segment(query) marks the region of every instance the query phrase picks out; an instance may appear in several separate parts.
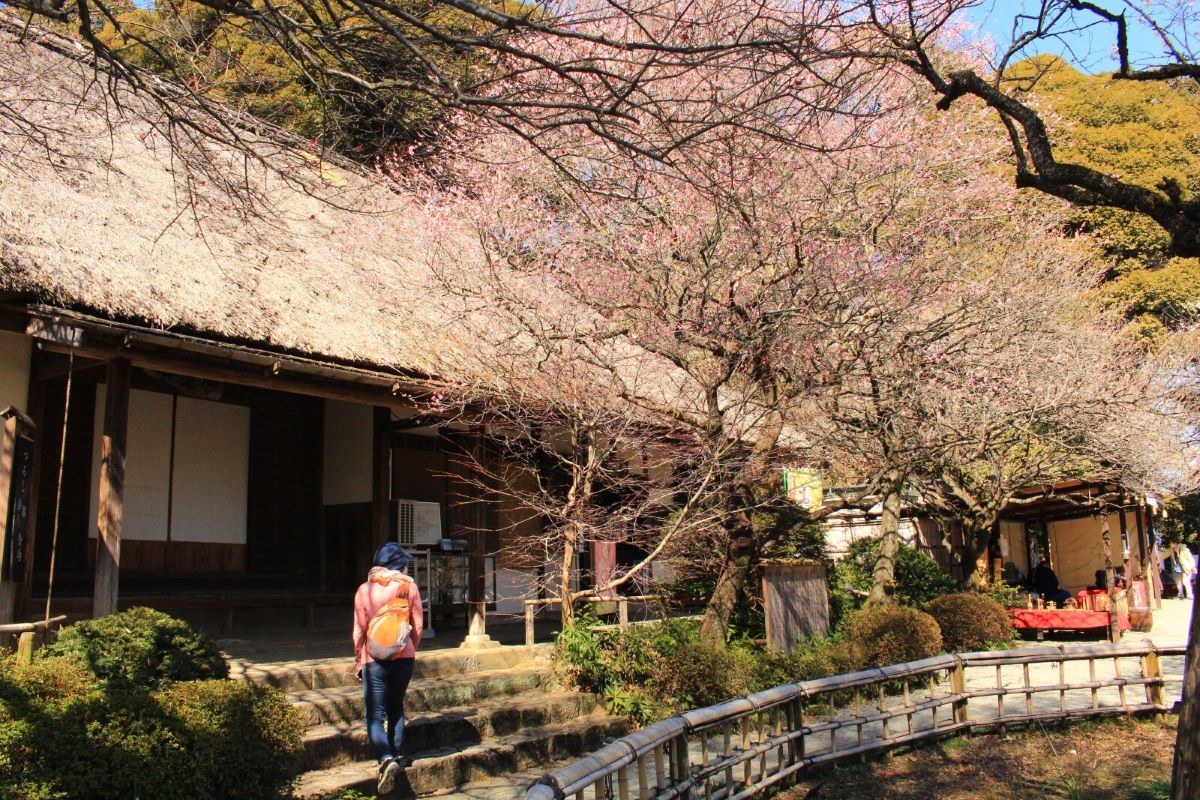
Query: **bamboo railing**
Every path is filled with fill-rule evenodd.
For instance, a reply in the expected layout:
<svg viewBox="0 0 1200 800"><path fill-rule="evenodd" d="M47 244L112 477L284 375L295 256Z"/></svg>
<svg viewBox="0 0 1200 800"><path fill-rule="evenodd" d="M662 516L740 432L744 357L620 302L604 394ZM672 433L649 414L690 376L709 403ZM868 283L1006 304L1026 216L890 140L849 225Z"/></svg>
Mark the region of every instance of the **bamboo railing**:
<svg viewBox="0 0 1200 800"><path fill-rule="evenodd" d="M671 800L741 800L777 784L793 781L811 767L927 739L981 729L1106 715L1166 712L1181 690L1185 645L1156 645L1146 642L1072 646L1041 646L940 656L886 667L779 686L741 698L674 716L613 742L581 760L547 774L527 790L525 800ZM1169 676L1164 673L1163 659L1170 661Z"/></svg>
<svg viewBox="0 0 1200 800"><path fill-rule="evenodd" d="M619 595L611 597L588 597L586 602L599 603L613 603L617 606L618 620L618 625L621 630L627 629L629 625L629 606L630 602L641 603L648 603L659 599L652 595L624 596ZM557 598L547 598L543 599L524 599L525 637L526 647L532 647L536 642L535 623L535 616L539 608L554 605L561 605L561 600Z"/></svg>
<svg viewBox="0 0 1200 800"><path fill-rule="evenodd" d="M48 619L25 623L8 623L0 624L0 644L6 644L9 637L14 635L18 637L18 643L16 652L19 662L26 664L31 663L35 644L35 637L40 636L44 645L50 626L67 620L67 615L60 615Z"/></svg>

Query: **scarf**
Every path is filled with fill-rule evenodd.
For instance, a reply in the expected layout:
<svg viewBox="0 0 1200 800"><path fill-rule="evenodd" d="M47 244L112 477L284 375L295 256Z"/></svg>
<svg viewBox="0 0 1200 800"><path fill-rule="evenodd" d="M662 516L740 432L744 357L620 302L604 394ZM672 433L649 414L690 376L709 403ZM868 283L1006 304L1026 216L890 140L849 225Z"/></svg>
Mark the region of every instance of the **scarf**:
<svg viewBox="0 0 1200 800"><path fill-rule="evenodd" d="M403 572L398 570L391 570L384 566L375 566L370 569L367 578L368 582L374 582L382 584L387 584L395 581L412 580L409 576Z"/></svg>

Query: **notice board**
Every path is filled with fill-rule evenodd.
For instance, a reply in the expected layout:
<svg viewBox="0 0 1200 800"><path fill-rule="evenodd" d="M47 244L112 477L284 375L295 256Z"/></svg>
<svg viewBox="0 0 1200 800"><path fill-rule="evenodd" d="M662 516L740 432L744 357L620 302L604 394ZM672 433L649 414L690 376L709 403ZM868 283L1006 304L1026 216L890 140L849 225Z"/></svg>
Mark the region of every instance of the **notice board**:
<svg viewBox="0 0 1200 800"><path fill-rule="evenodd" d="M30 506L33 480L34 438L34 427L29 419L11 406L0 412L0 418L3 422L3 445L0 454L0 540L0 579L4 582L20 582L24 580L28 547L27 537L31 510Z"/></svg>
<svg viewBox="0 0 1200 800"><path fill-rule="evenodd" d="M827 635L829 627L829 609L826 582L826 569L822 561L792 559L763 562L762 575L767 644L770 648L785 651L793 649L797 642L809 637Z"/></svg>

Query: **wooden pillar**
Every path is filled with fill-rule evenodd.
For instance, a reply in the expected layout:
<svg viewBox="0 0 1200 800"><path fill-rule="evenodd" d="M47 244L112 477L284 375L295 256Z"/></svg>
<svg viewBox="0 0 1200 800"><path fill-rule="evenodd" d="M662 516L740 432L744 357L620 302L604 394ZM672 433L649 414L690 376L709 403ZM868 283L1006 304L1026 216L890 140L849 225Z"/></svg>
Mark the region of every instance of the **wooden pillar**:
<svg viewBox="0 0 1200 800"><path fill-rule="evenodd" d="M391 463L392 439L390 409L377 406L374 410L373 425L372 479L372 492L371 509L372 549L377 548L391 537L390 510L392 475ZM365 558L370 559L372 554L368 553Z"/></svg>
<svg viewBox="0 0 1200 800"><path fill-rule="evenodd" d="M16 409L9 407L0 412L3 446L0 452L0 622L12 622L19 591L25 577L27 564L24 559L29 550L27 540L30 518L34 515L30 499L34 474L35 431L31 420Z"/></svg>
<svg viewBox="0 0 1200 800"><path fill-rule="evenodd" d="M131 366L129 359L115 358L108 363L106 397L101 448L97 550L94 582L93 617L101 617L117 612L120 556L123 512L123 496Z"/></svg>
<svg viewBox="0 0 1200 800"><path fill-rule="evenodd" d="M1153 554L1153 549L1148 540L1144 517L1147 511L1145 505L1139 504L1135 515L1140 562L1144 580L1147 589L1148 607L1160 607L1161 588Z"/></svg>
<svg viewBox="0 0 1200 800"><path fill-rule="evenodd" d="M1127 593L1131 594L1132 580L1132 576L1130 568L1130 552L1132 548L1132 543L1127 550L1126 545L1129 538L1128 524L1126 518L1125 498L1123 496L1119 512L1119 528L1121 536L1123 565L1126 577Z"/></svg>
<svg viewBox="0 0 1200 800"><path fill-rule="evenodd" d="M22 616L32 616L32 597L37 526L37 512L39 499L42 458L47 447L54 447L54 436L45 430L45 418L46 394L41 365L45 357L40 348L35 346L31 350L30 382L28 396L28 407L35 429L40 431L38 443L34 450L33 467L33 480L30 495L30 514L27 530L27 550L25 556L25 574L17 598L17 612Z"/></svg>
<svg viewBox="0 0 1200 800"><path fill-rule="evenodd" d="M469 449L469 458L465 459L465 469L476 472L466 477L465 485L471 494L468 537L468 605L469 609L468 634L464 641L464 646L477 648L499 646L486 631L487 591L486 559L487 539L487 501L484 495L485 488L482 484L486 473L487 455L486 442L480 433L472 432L464 449Z"/></svg>
<svg viewBox="0 0 1200 800"><path fill-rule="evenodd" d="M1103 551L1105 559L1105 569L1109 598L1109 641L1114 642L1119 641L1120 635L1116 601L1115 572L1112 561L1111 542L1111 531L1107 510L1101 516L1101 533L1103 544Z"/></svg>
<svg viewBox="0 0 1200 800"><path fill-rule="evenodd" d="M1150 559L1155 589L1155 602L1154 606L1157 611L1162 609L1162 596L1163 588L1161 580L1161 563L1154 530L1153 521L1149 508L1146 508L1144 515L1146 529L1145 534L1150 552Z"/></svg>

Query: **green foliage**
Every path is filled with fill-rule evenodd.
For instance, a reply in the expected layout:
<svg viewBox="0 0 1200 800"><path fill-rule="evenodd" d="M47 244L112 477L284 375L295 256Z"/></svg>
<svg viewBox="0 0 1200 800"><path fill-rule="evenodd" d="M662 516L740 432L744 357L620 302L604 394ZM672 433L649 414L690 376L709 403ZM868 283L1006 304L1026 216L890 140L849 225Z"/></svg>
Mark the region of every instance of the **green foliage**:
<svg viewBox="0 0 1200 800"><path fill-rule="evenodd" d="M878 538L865 538L852 542L846 557L835 564L829 573L828 584L831 609L831 626L840 631L849 615L863 605L863 593L870 591L873 582L872 573L879 552L880 542ZM951 575L929 556L902 543L896 559L894 601L903 606L921 607L935 597L955 590L956 584Z"/></svg>
<svg viewBox="0 0 1200 800"><path fill-rule="evenodd" d="M979 593L991 599L1006 609L1025 607L1025 594L1017 587L1009 585L1002 580L998 579L988 583Z"/></svg>
<svg viewBox="0 0 1200 800"><path fill-rule="evenodd" d="M614 628L580 631L587 621L583 618L559 636L558 658L563 670L582 688L603 694L609 712L628 715L643 725L683 710L710 705L734 697L785 683L831 675L857 668L852 646L837 639L814 639L785 654L769 652L746 640L736 640L723 649L701 640L697 621L671 618L657 623L632 626L624 633Z"/></svg>
<svg viewBox="0 0 1200 800"><path fill-rule="evenodd" d="M1134 784L1129 795L1129 800L1170 800L1170 782L1166 780L1142 780Z"/></svg>
<svg viewBox="0 0 1200 800"><path fill-rule="evenodd" d="M875 667L921 659L938 654L942 649L942 637L937 622L932 616L914 608L891 605L878 607L868 607L854 613L845 624L845 637L857 650L859 663L864 667Z"/></svg>
<svg viewBox="0 0 1200 800"><path fill-rule="evenodd" d="M1181 542L1196 550L1200 545L1200 493L1188 496L1171 498L1166 504L1170 514L1164 519L1157 520L1155 524L1167 542Z"/></svg>
<svg viewBox="0 0 1200 800"><path fill-rule="evenodd" d="M193 796L249 800L279 796L289 789L295 776L301 771L299 744L302 732L300 721L283 693L244 682L223 680L177 682L162 693L159 698L165 712L176 721L193 757Z"/></svg>
<svg viewBox="0 0 1200 800"><path fill-rule="evenodd" d="M20 665L12 657L0 663L0 797L43 798L163 798L173 800L275 797L287 790L298 769L299 724L281 692L229 681L213 680L176 684L161 692L101 680L77 658L59 656L36 659L32 665Z"/></svg>
<svg viewBox="0 0 1200 800"><path fill-rule="evenodd" d="M227 677L229 668L213 642L182 621L148 608L139 607L98 619L79 622L64 629L56 642L41 650L44 657L66 657L78 660L100 678L111 683L136 687L157 688L170 682Z"/></svg>
<svg viewBox="0 0 1200 800"><path fill-rule="evenodd" d="M290 48L305 47L314 63L302 70L269 27L191 0L157 0L152 4L128 4L115 13L120 29L106 21L98 35L129 61L172 79L201 94L291 130L322 145L361 158L392 147L430 139L445 116L442 107L426 93L400 88L403 83L434 83L432 67L404 50L388 46L352 29L368 20L364 17L331 12L328 7L285 0L268 8L259 0L252 2L268 16L281 13L300 20L314 14L328 30L340 29L338 49L352 46L355 65L381 85L369 91L324 69L337 70L336 58L348 56L347 52L331 53L328 47L301 30ZM421 42L421 52L436 64L436 69L451 80L466 81L478 60L464 49L439 44L415 28L405 32ZM466 37L478 23L470 16L451 9L401 2L398 7L452 36Z"/></svg>
<svg viewBox="0 0 1200 800"><path fill-rule="evenodd" d="M1014 66L1013 77L1032 75L1033 67L1046 68L1030 99L1048 113L1058 159L1088 166L1187 203L1200 195L1200 96L1193 82L1141 81L1115 80L1106 75L1084 75L1059 60L1042 56ZM1171 258L1168 236L1161 227L1143 215L1101 207L1078 207L1072 212L1074 228L1096 234L1112 264L1106 284L1099 289L1103 298L1129 319L1131 332L1150 343L1167 332L1200 319L1200 260Z"/></svg>
<svg viewBox="0 0 1200 800"><path fill-rule="evenodd" d="M1013 631L1008 613L1002 605L981 593L963 592L940 596L929 602L926 611L936 620L941 632L942 642L946 649L952 651L976 651L1012 641Z"/></svg>

